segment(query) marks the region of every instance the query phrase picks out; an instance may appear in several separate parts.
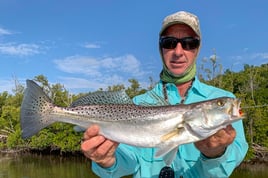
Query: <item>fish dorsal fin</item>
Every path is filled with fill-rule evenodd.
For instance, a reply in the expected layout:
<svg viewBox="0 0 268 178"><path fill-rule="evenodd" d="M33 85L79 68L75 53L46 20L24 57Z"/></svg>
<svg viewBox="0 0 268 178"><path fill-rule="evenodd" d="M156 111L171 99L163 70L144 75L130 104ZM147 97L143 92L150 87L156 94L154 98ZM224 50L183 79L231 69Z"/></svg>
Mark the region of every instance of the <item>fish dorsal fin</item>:
<svg viewBox="0 0 268 178"><path fill-rule="evenodd" d="M81 97L72 103L71 106L72 107L87 105L104 104L133 104L132 100L130 98L125 92L126 91L120 90L122 91L100 91L92 93L86 95Z"/></svg>
<svg viewBox="0 0 268 178"><path fill-rule="evenodd" d="M149 96L153 99L154 102L150 103L149 103L145 101L141 101L140 104L140 105L145 106L166 106L171 104L162 97L152 90L150 91L147 92Z"/></svg>

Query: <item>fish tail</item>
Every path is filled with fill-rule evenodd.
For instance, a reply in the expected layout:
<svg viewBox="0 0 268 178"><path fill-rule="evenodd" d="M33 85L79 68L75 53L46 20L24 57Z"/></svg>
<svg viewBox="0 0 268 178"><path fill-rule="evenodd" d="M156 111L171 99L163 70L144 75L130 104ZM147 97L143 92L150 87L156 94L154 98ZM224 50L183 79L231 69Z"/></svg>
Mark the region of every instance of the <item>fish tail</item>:
<svg viewBox="0 0 268 178"><path fill-rule="evenodd" d="M35 82L31 80L26 80L27 87L24 93L24 97L22 102L20 114L20 121L22 134L22 138L25 139L30 137L37 133L42 129L46 127L55 122L56 121L52 119L51 114L50 114L54 107L50 99L44 92Z"/></svg>

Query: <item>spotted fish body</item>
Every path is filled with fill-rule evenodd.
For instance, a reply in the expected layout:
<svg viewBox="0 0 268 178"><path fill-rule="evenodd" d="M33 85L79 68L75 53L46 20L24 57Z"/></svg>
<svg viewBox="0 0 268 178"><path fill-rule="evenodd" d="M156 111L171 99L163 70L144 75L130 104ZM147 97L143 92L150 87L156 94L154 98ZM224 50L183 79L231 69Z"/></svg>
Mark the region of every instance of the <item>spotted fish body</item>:
<svg viewBox="0 0 268 178"><path fill-rule="evenodd" d="M89 104L89 99L101 96L105 98L105 93L99 93L93 97L89 95L81 99L70 107L65 108L55 106L48 97L36 83L27 79L27 87L25 91L21 109L21 118L22 138L29 138L44 128L55 122L63 122L77 125L86 129L92 124L96 124L100 126L100 133L107 138L117 142L142 147L154 147L158 148L156 156L163 156L167 165L169 165L175 157L176 149L179 145L197 141L204 139L215 133L220 129L225 127L235 121L242 119L239 112L240 100L226 97L212 100L185 105L145 106L141 106L130 104L130 100L124 96L122 105L120 99L114 105L109 101L104 104ZM116 93L116 97L120 97L120 93ZM84 105L84 100L89 105ZM113 98L110 92L109 95Z"/></svg>

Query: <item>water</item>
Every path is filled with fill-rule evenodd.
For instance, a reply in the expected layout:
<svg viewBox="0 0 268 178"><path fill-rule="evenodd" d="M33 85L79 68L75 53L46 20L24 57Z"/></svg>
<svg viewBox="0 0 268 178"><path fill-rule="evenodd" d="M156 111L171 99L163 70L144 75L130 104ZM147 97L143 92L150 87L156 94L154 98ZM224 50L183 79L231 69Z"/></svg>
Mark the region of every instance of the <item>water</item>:
<svg viewBox="0 0 268 178"><path fill-rule="evenodd" d="M268 163L264 164L264 163L260 164L243 164L238 167L233 173L230 178L268 178Z"/></svg>
<svg viewBox="0 0 268 178"><path fill-rule="evenodd" d="M89 161L83 157L78 156L68 157L49 156L27 155L12 155L0 154L0 178L62 178L97 178L97 176L92 173L90 169L91 166ZM242 165L232 174L231 178L252 178L256 177L261 178L268 178L268 165L262 164L257 165Z"/></svg>
<svg viewBox="0 0 268 178"><path fill-rule="evenodd" d="M49 156L27 155L14 156L6 155L1 155L0 160L0 178L93 178L97 177L90 170L90 162L82 157L67 157Z"/></svg>

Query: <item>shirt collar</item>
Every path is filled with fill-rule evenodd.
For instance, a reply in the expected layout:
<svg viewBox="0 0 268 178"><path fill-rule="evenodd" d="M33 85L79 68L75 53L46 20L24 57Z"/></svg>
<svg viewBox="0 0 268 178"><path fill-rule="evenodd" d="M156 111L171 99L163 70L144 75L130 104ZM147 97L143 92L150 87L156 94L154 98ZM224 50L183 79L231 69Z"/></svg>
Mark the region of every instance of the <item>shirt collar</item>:
<svg viewBox="0 0 268 178"><path fill-rule="evenodd" d="M207 90L205 89L204 88L203 84L202 84L198 78L199 77L195 77L191 88L190 90L192 90L196 93L206 98L210 95L209 94ZM176 85L172 83L167 83L167 87L168 86L172 88L174 87L175 90L176 86ZM163 81L160 82L163 83Z"/></svg>
<svg viewBox="0 0 268 178"><path fill-rule="evenodd" d="M206 99L209 95L209 94L207 90L205 89L203 85L198 78L199 77L195 77L195 79L192 85L192 90L195 90L199 94L205 97Z"/></svg>

